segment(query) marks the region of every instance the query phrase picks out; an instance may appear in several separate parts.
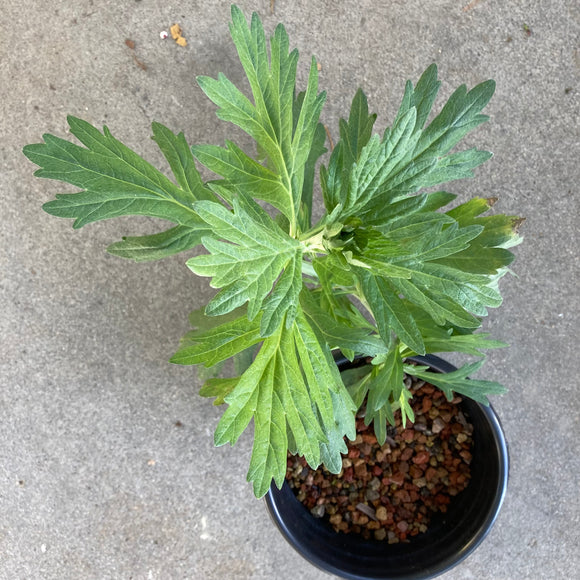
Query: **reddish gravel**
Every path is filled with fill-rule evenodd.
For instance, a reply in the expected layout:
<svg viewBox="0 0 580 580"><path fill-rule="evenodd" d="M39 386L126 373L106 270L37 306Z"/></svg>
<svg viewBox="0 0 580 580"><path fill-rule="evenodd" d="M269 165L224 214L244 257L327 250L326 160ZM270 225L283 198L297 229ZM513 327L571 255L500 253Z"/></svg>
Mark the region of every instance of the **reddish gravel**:
<svg viewBox="0 0 580 580"><path fill-rule="evenodd" d="M347 440L348 452L343 459L343 468L338 475L332 474L321 467L315 471L308 467L304 458L289 455L286 478L297 497L316 517L327 519L337 532L362 534L367 539L372 537L392 543L406 542L418 534L426 531L432 514L436 512L445 512L453 498L469 484L473 429L457 405L462 400L458 397L449 403L441 391L421 380L410 385L413 396L411 403L415 414L415 422L402 427L399 411L395 416L396 425L387 429L387 440L382 446L378 444L372 428L364 425L364 409L357 417L357 438L352 442Z"/></svg>

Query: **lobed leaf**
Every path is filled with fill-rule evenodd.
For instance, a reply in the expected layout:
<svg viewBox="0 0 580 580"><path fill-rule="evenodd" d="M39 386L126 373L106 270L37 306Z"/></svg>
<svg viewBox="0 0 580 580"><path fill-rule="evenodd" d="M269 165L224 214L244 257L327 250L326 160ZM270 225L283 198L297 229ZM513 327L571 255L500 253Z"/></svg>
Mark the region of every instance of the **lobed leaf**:
<svg viewBox="0 0 580 580"><path fill-rule="evenodd" d="M151 235L133 237L129 236L123 237L122 241L114 243L108 246L107 250L110 254L140 262L158 260L195 247L201 242L201 238L209 232L204 228L193 228L186 226L176 226L166 231Z"/></svg>
<svg viewBox="0 0 580 580"><path fill-rule="evenodd" d="M341 122L341 139L329 162L329 168L321 170L321 181L327 211L331 211L341 203L343 207L340 219L356 216L367 222L379 223L388 211L388 205L399 202L407 195L420 189L454 180L472 176L472 170L491 157L490 153L474 149L450 154L450 150L471 130L488 118L480 113L491 97L495 86L493 81L485 81L468 92L465 85L457 89L431 124L424 128L440 84L437 78L437 68L433 65L423 74L415 89L408 81L402 102L392 127L385 130L382 141L376 136L371 138L368 117L363 114L366 123L358 123L367 130L365 146L356 150L356 159L349 143L347 124Z"/></svg>
<svg viewBox="0 0 580 580"><path fill-rule="evenodd" d="M232 378L212 378L206 381L199 392L200 396L210 398L215 397L213 405L218 406L224 404L226 396L230 394L237 385L239 381L239 377L234 377Z"/></svg>
<svg viewBox="0 0 580 580"><path fill-rule="evenodd" d="M289 328L283 322L274 334L266 338L252 365L241 376L235 387L224 399L229 405L216 428L215 443L221 445L228 442L234 444L253 417L254 421L254 442L248 477L253 483L255 496L260 497L266 493L272 480L281 488L286 470L286 452L289 445L305 456L312 467L317 468L321 460L336 473L342 466L341 452L346 451L345 434L354 439L354 408L327 347L322 345L300 309L293 323Z"/></svg>
<svg viewBox="0 0 580 580"><path fill-rule="evenodd" d="M331 349L338 349L352 353L351 360L355 354L364 354L368 356L374 356L388 352L384 343L378 336L371 334L373 327L367 326L341 324L336 320L324 309L318 306L308 290L304 290L301 295L301 304L310 325L316 329Z"/></svg>
<svg viewBox="0 0 580 580"><path fill-rule="evenodd" d="M240 9L232 5L231 35L250 85L254 103L242 94L225 76L220 74L217 80L204 77L198 79L201 88L218 107L218 117L236 124L256 141L260 153L266 157L268 170L229 142L225 150L217 147L202 146L194 148L194 155L210 169L247 194L272 204L287 218L292 234L296 233L299 217L303 226L308 226L311 205L313 165L320 153L320 130L318 119L325 100L325 93L318 94L318 75L316 61L312 60L306 91L297 102L294 97L298 51L289 51L288 36L283 26L279 24L270 40L270 60L268 56L266 37L259 16L254 12L249 28Z"/></svg>
<svg viewBox="0 0 580 580"><path fill-rule="evenodd" d="M301 271L302 248L299 242L285 234L267 215L259 206L247 198L240 197L233 201L233 213L220 204L206 201L197 202L194 206L199 215L211 226L214 237L203 238L202 242L210 254L194 257L186 263L198 275L212 277L211 286L222 289L209 303L205 310L208 315L218 315L227 313L248 302L248 317L251 321L263 310L261 325L262 336L270 336L288 312L286 320L289 326L294 318L302 283Z"/></svg>
<svg viewBox="0 0 580 580"><path fill-rule="evenodd" d="M173 363L185 365L200 364L210 367L235 355L264 340L260 334L260 318L250 322L244 312L235 318L223 321L215 326L191 331L182 338L179 349L169 361ZM214 317L217 323L221 317Z"/></svg>
<svg viewBox="0 0 580 580"><path fill-rule="evenodd" d="M158 259L194 247L208 231L206 225L193 210L192 205L198 199L214 199L213 194L202 183L182 133L176 136L168 129L157 123L153 124L154 138L174 171L179 187L134 152L114 138L106 126L101 132L85 121L69 115L68 120L71 132L85 147L77 145L51 135L45 135L43 144L27 145L22 152L41 168L34 175L68 183L84 190L76 193L57 194L56 199L45 204L42 209L55 216L75 219L73 227L78 228L95 221L129 215L141 215L161 218L177 224L175 228L149 236L126 238L108 248L112 254L140 261Z"/></svg>
<svg viewBox="0 0 580 580"><path fill-rule="evenodd" d="M59 180L83 188L82 192L70 194L57 194L57 199L42 206L47 212L60 217L77 218L73 227L78 228L95 221L123 215L148 215L165 219L181 225L197 227L202 223L190 206L196 199L192 192L182 190L135 153L114 138L105 126L103 134L86 122L69 116L70 132L89 148L84 148L51 135L45 135L45 144L30 145L24 148L25 156L42 167L34 175Z"/></svg>
<svg viewBox="0 0 580 580"><path fill-rule="evenodd" d="M493 381L471 379L467 376L478 371L484 363L484 359L463 366L459 369L449 373L440 373L427 371L425 367L410 365L405 365L405 372L424 380L438 387L442 390L449 401L453 399L455 393L461 394L485 405L489 405L489 401L487 397L490 395L502 394L506 392L505 387L498 383Z"/></svg>
<svg viewBox="0 0 580 580"><path fill-rule="evenodd" d="M387 345L391 345L391 332L395 333L402 341L418 353L425 353L425 348L421 334L413 318L403 302L395 293L384 278L361 268L357 272L363 294L377 323L380 335Z"/></svg>

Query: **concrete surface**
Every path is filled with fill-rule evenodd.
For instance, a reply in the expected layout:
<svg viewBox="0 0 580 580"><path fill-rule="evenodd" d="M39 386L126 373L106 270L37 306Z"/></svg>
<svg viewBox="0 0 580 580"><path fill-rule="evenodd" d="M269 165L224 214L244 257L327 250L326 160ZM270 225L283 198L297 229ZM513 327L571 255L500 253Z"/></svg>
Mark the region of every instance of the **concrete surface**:
<svg viewBox="0 0 580 580"><path fill-rule="evenodd" d="M182 0L2 0L0 7L0 221L0 579L233 579L320 580L328 577L294 555L270 523L263 504L254 500L245 479L251 441L245 436L235 449L212 447L212 433L221 411L198 397L195 371L166 363L187 326L187 313L208 300L210 288L187 271L184 256L141 266L107 255L103 249L122 235L150 231L146 219L125 219L73 231L70 222L45 215L39 207L62 188L56 183L32 178L34 167L21 154L22 145L39 141L43 132L65 135L67 112L110 127L114 134L158 164L162 158L149 138L152 119L184 132L191 142L222 143L229 127L215 121L214 108L194 82L195 75L225 73L236 82L242 74L228 35L229 2ZM492 118L471 140L495 152L495 158L477 171L477 179L451 186L451 192L499 196L498 210L527 216L525 245L517 249L516 276L504 280L505 305L492 313L485 326L513 347L491 354L486 376L509 385L510 393L493 401L509 437L512 462L509 494L494 530L478 550L444 579L577 579L580 556L578 339L578 238L580 10L576 0L504 2L500 0L277 1L272 16L269 0L239 2L246 13L257 9L270 32L281 19L302 55L301 79L306 75L305 57L315 52L322 65L320 84L330 95L322 117L336 139L338 122L359 84L364 87L383 127L393 118L406 78L415 79L432 60L439 64L443 97L464 81L470 86L492 76L499 86L488 111ZM186 49L158 36L178 21L189 43ZM125 44L127 37L136 43L133 53Z"/></svg>

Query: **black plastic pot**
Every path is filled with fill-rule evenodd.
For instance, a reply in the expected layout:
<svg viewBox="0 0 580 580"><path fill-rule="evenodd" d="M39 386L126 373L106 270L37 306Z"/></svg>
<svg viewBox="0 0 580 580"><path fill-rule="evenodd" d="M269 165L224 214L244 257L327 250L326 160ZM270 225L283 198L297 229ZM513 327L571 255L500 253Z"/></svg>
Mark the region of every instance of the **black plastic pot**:
<svg viewBox="0 0 580 580"><path fill-rule="evenodd" d="M374 540L364 540L360 535L336 533L326 521L314 518L299 501L286 483L279 491L273 483L265 499L267 507L273 520L285 538L300 554L314 565L325 571L347 579L358 580L401 580L433 578L449 570L473 552L489 532L497 517L507 489L509 461L507 444L498 419L492 407L487 407L465 398L460 406L474 427L474 443L470 482L466 490L454 498L446 513L433 516L427 532L414 537L408 544L390 544ZM439 372L450 372L456 370L454 366L435 356L430 355L412 359ZM346 370L352 363L337 361L341 370Z"/></svg>

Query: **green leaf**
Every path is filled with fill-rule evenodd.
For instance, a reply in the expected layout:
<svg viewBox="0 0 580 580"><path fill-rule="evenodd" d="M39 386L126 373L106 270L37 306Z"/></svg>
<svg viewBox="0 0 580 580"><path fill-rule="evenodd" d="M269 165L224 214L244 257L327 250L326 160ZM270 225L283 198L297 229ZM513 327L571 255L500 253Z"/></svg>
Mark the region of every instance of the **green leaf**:
<svg viewBox="0 0 580 580"><path fill-rule="evenodd" d="M385 443L387 434L386 429L387 422L394 424L394 417L393 412L388 403L387 403L377 410L371 410L367 411L364 421L367 426L373 423L374 431L379 445L383 445Z"/></svg>
<svg viewBox="0 0 580 580"><path fill-rule="evenodd" d="M319 334L324 337L325 342L333 349L338 348L342 351L351 351L356 354L361 354L372 356L387 352L386 346L379 336L371 336L372 328L351 326L339 323L326 311L317 305L309 290L304 290L301 295L301 303L309 323L318 330Z"/></svg>
<svg viewBox="0 0 580 580"><path fill-rule="evenodd" d="M234 370L235 374L238 376L244 373L251 365L258 350L258 344L249 347L244 350L237 353L233 356Z"/></svg>
<svg viewBox="0 0 580 580"><path fill-rule="evenodd" d="M349 451L344 440L345 436L350 440L354 440L356 436L354 417L356 409L347 391L343 387L342 392L338 393L331 391L332 406L335 418L335 423L332 429L324 431L328 439L328 443L321 443L321 459L324 466L328 471L334 474L339 474L342 468L342 463L343 455Z"/></svg>
<svg viewBox="0 0 580 580"><path fill-rule="evenodd" d="M311 397L316 406L322 428L327 439L328 443L321 443L321 460L327 469L333 473L339 473L342 466L342 453L348 452L344 439L345 435L352 441L356 435L354 416L356 409L342 381L340 374L328 347L303 315L299 315L296 320L295 327L295 338L296 346L304 374L306 378Z"/></svg>
<svg viewBox="0 0 580 580"><path fill-rule="evenodd" d="M322 107L326 98L326 93L317 94L318 86L318 81L317 62L312 56L307 87L294 132L292 140L292 151L293 157L291 166L291 171L293 190L300 195L301 193L304 175L304 168L310 154L313 139L319 125L318 121Z"/></svg>
<svg viewBox="0 0 580 580"><path fill-rule="evenodd" d="M453 218L438 212L421 211L407 215L403 215L387 222L375 228L382 233L385 239L408 244L413 242L420 241L427 236L435 238L442 232L444 227L449 226L455 223Z"/></svg>
<svg viewBox="0 0 580 580"><path fill-rule="evenodd" d="M228 442L234 444L253 417L254 421L254 443L248 476L248 480L254 482L254 492L257 498L266 493L273 477L279 488L283 483L286 467L287 438L284 408L280 399L279 386L275 379L276 363L276 354L279 347L280 333L266 339L253 364L241 377L236 387L225 399L229 406L224 413L216 429L215 436L215 443L217 447Z"/></svg>
<svg viewBox="0 0 580 580"><path fill-rule="evenodd" d="M273 479L279 489L283 485L286 469L286 459L288 443L286 428L285 411L284 404L275 388L277 378L275 371L279 369L270 363L261 379L261 384L258 393L254 415L254 441L251 459L246 481L252 482L255 496L259 498L266 494Z"/></svg>
<svg viewBox="0 0 580 580"><path fill-rule="evenodd" d="M414 423L415 419L414 412L409 402L412 397L411 393L408 389L404 388L401 392L399 398L399 404L401 412L402 422L403 429L404 427L405 429L407 420Z"/></svg>
<svg viewBox="0 0 580 580"><path fill-rule="evenodd" d="M506 389L501 384L492 381L471 379L468 376L478 371L484 363L484 359L464 366L457 370L449 373L440 373L425 371L426 367L410 365L405 365L405 372L424 380L440 388L444 393L447 399L451 401L456 393L466 396L487 406L489 403L487 396L506 393Z"/></svg>
<svg viewBox="0 0 580 580"><path fill-rule="evenodd" d="M341 452L346 451L345 434L354 438L354 408L327 347L323 346L299 309L291 327L283 323L264 342L253 363L240 378L238 384L225 399L229 406L222 416L215 433L215 445L234 444L253 417L254 421L254 442L248 480L253 482L255 496L260 497L266 493L272 480L281 488L286 470L286 454L289 440L315 469L322 459L334 470L337 461L342 464Z"/></svg>
<svg viewBox="0 0 580 580"><path fill-rule="evenodd" d="M431 64L425 71L420 78L414 89L411 81L407 81L404 96L399 110L395 119L395 123L413 107L417 110L415 127L415 131L421 130L425 123L431 110L438 92L441 83L437 80L437 68L435 64Z"/></svg>
<svg viewBox="0 0 580 580"><path fill-rule="evenodd" d="M115 242L106 249L110 254L140 262L157 260L193 248L201 242L201 238L209 233L206 229L199 228L195 229L187 226L176 226L168 230L153 235L133 237L123 237L121 242Z"/></svg>
<svg viewBox="0 0 580 580"><path fill-rule="evenodd" d="M312 265L319 280L320 286L312 295L315 299L316 306L332 319L332 323L322 322L317 325L323 334L328 329L336 338L326 337L327 342L331 344L336 343L342 352L349 360L353 360L358 347L351 342L353 329L357 335L356 340L368 335L376 329L369 323L349 299L344 289L346 287L354 287L353 274L335 266L335 254L319 259L315 259ZM376 346L366 344L363 349L360 344L361 352L367 352L367 348L374 352ZM352 329L348 331L341 330L345 328ZM377 337L371 341L374 343Z"/></svg>
<svg viewBox="0 0 580 580"><path fill-rule="evenodd" d="M242 92L220 72L217 80L207 77L197 77L197 82L206 95L219 107L216 114L222 120L232 122L241 128L256 141L260 147L269 157L275 168L281 168L284 164L279 145L268 124L263 122L256 108Z"/></svg>
<svg viewBox="0 0 580 580"><path fill-rule="evenodd" d="M412 303L424 310L438 325L442 326L448 323L459 327L475 329L481 326L480 320L469 313L462 306L452 299L430 291L427 285L422 285L400 278L390 280L393 285L398 290Z"/></svg>
<svg viewBox="0 0 580 580"><path fill-rule="evenodd" d="M263 200L269 203L291 220L293 209L292 199L288 196L288 192L279 175L263 166L247 155L233 143L226 141L226 148L207 145L192 146L193 153L198 160L209 169L227 179L230 183L235 184L237 190L255 198Z"/></svg>
<svg viewBox="0 0 580 580"><path fill-rule="evenodd" d="M233 201L233 213L219 204L206 201L197 202L194 207L201 217L211 226L214 236L225 241L207 237L201 241L210 253L190 259L187 264L198 276L212 276L212 287L223 288L210 302L205 310L208 315L224 314L248 302L248 317L251 321L263 310L261 325L262 337L273 333L288 312L287 325L292 324L302 286L301 264L302 248L299 242L291 238L280 229L258 205L241 197Z"/></svg>
<svg viewBox="0 0 580 580"><path fill-rule="evenodd" d="M204 185L200 175L196 167L192 153L182 132L177 135L159 123L153 122L152 126L153 132L153 139L157 144L167 160L179 186L185 191L190 192L195 200L200 200L204 199L215 201L215 195Z"/></svg>
<svg viewBox="0 0 580 580"><path fill-rule="evenodd" d="M259 392L263 385L272 397L272 371L270 364L278 349L281 329L280 332L265 339L263 344L255 359L253 364L241 377L236 387L225 399L229 406L222 416L216 430L214 438L216 447L227 443L234 445L251 420L257 408Z"/></svg>
<svg viewBox="0 0 580 580"><path fill-rule="evenodd" d="M356 216L364 221L373 220L379 224L377 215L386 216L386 206L400 201L406 195L437 184L472 176L473 169L491 157L490 153L474 149L450 154L450 150L471 130L488 118L479 113L492 96L495 84L491 81L484 82L468 92L465 86L460 87L451 97L440 113L427 127L423 128L432 106L440 84L437 80L437 68L433 65L423 74L415 90L410 82L406 86L404 98L392 127L385 131L382 141L376 136L371 138L359 152L355 167L351 172L352 159L344 137L339 144L341 148L331 156L328 170L322 169L321 178L327 211L331 211L341 203L343 207L340 219Z"/></svg>
<svg viewBox="0 0 580 580"><path fill-rule="evenodd" d="M366 365L366 367L362 367L364 371L357 369L350 369L358 371L354 376L357 380L352 380L349 372L342 371L343 379L348 392L352 399L357 409L361 407L367 394L370 381L372 377L372 371L373 367L370 365Z"/></svg>
<svg viewBox="0 0 580 580"><path fill-rule="evenodd" d="M418 212L431 212L442 207L452 201L456 196L447 192L439 191L440 192L425 193L403 198L397 201L384 204L382 208L376 208L376 211L365 216L364 223L368 226L385 226L394 220L398 218L415 214Z"/></svg>
<svg viewBox="0 0 580 580"><path fill-rule="evenodd" d="M479 225L484 228L483 232L478 236L477 242L481 247L494 248L509 248L517 245L522 242L522 237L519 235L518 228L526 219L520 217L500 214L496 215L480 217L480 214L485 212L493 206L497 200L496 198L475 198L458 206L447 212L447 215L454 218L461 226L474 225Z"/></svg>
<svg viewBox="0 0 580 580"><path fill-rule="evenodd" d="M427 200L425 204L422 209L425 211L435 211L443 207L451 202L457 198L457 195L443 191L439 191L427 194Z"/></svg>
<svg viewBox="0 0 580 580"><path fill-rule="evenodd" d="M249 28L240 9L232 5L231 35L251 88L253 104L224 76L220 75L217 80L201 77L198 81L202 89L218 107L218 117L236 124L256 141L260 152L266 156L269 169L257 167L256 163L229 143L227 150L218 153L218 148L195 148L194 153L202 162L235 185L244 187L247 194L253 186L252 196L269 202L281 211L289 221L291 234L295 235L299 212L303 206L302 197L305 190L305 204L309 207L309 186L304 190L306 166L311 154L318 127L318 120L325 98L325 93L318 94L318 76L316 62L312 60L307 87L299 107L295 107L294 95L298 54L296 50L289 52L289 41L284 27L279 24L270 40L270 60L268 56L266 38L259 16L254 12ZM237 180L246 173L247 177L241 183Z"/></svg>
<svg viewBox="0 0 580 580"><path fill-rule="evenodd" d="M462 272L450 267L435 263L425 263L418 266L412 275L411 279L415 284L424 288L429 288L433 294L437 292L455 301L467 311L479 316L487 316L487 307L497 307L501 305L502 300L494 280L486 276Z"/></svg>
<svg viewBox="0 0 580 580"><path fill-rule="evenodd" d="M480 150L474 148L468 150L450 154L442 158L421 182L420 187L425 188L459 179L471 178L474 175L472 170L490 159L493 155L489 152Z"/></svg>
<svg viewBox="0 0 580 580"><path fill-rule="evenodd" d="M376 243L371 244L360 254L354 256L360 264L368 264L378 273L388 277L389 282L409 300L418 306L429 309L438 323L451 322L459 326L475 328L480 325L469 313L478 316L487 316L487 307L498 307L501 303L501 296L497 287L497 281L500 274L493 276L465 272L437 261L422 261L415 257L414 249L431 246L430 253L424 254L427 258L437 256L436 252L447 250L455 245L454 234L463 230L451 228L451 237L437 249L438 237L428 233L434 223L438 227L437 221L427 219L413 223L412 218L406 227L402 227L387 233L386 238L401 244L399 248L395 246L387 253ZM443 235L447 236L446 229L442 229Z"/></svg>
<svg viewBox="0 0 580 580"><path fill-rule="evenodd" d="M439 223L431 229L432 235L418 237L411 243L407 242L405 249L407 250L414 260L425 262L442 258L456 254L469 247L469 243L483 231L483 226L470 226L459 229L458 224L451 224L447 227L443 229L443 224Z"/></svg>
<svg viewBox="0 0 580 580"><path fill-rule="evenodd" d="M362 291L376 321L381 336L387 345L391 342L390 336L393 332L406 344L418 353L425 353L425 347L419 330L416 324L404 303L393 291L385 279L359 267L356 272L361 284Z"/></svg>
<svg viewBox="0 0 580 580"><path fill-rule="evenodd" d="M197 199L198 189L194 192L180 188L130 149L114 138L105 126L102 133L88 123L73 117L68 117L71 133L87 147L82 147L51 135L44 135L45 143L25 146L24 153L29 159L41 167L34 175L59 180L76 186L85 190L77 193L56 195L56 200L47 203L42 207L49 213L58 217L75 218L73 228L79 228L89 223L108 218L129 215L143 215L161 218L195 230L207 228L191 207Z"/></svg>
<svg viewBox="0 0 580 580"><path fill-rule="evenodd" d="M489 333L466 334L454 335L450 333L444 338L434 337L429 337L424 339L427 353L448 352L461 352L477 356L484 356L480 349L488 349L503 348L510 345L500 341L488 339Z"/></svg>
<svg viewBox="0 0 580 580"><path fill-rule="evenodd" d="M359 87L354 97L350 109L348 122L341 118L339 125L341 139L334 149L330 158L328 170L322 165L321 170L321 181L324 201L327 211L331 212L339 203L344 205L347 195L347 190L350 177L354 164L358 162L363 149L370 139L372 134L372 129L377 116L376 114L369 115L367 97Z"/></svg>
<svg viewBox="0 0 580 580"><path fill-rule="evenodd" d="M412 168L412 172L423 171L423 166L418 165L400 173L397 179L389 179L394 169L414 146L418 137L414 130L416 119L416 109L412 108L398 120L386 139L381 142L378 136L374 136L365 146L362 150L357 164L351 175L348 197L344 202L343 215L361 214L379 205L393 200L393 196L389 195L389 191L409 178L408 173Z"/></svg>
<svg viewBox="0 0 580 580"><path fill-rule="evenodd" d="M483 230L472 242L469 247L452 256L447 256L437 261L440 263L467 272L490 275L506 273L508 267L514 259L514 255L506 249L521 243L522 238L518 233L518 227L524 220L515 216L498 215L478 217L482 213L488 210L495 202L494 198L487 199L475 198L447 212L452 217L462 226L478 225Z"/></svg>
<svg viewBox="0 0 580 580"><path fill-rule="evenodd" d="M302 373L299 360L297 356L294 333L283 332L280 346L280 350L277 356L277 385L280 385L280 391L289 429L292 434L295 444L310 465L319 465L321 460L320 445L328 441L320 425L314 409L316 404L312 399Z"/></svg>
<svg viewBox="0 0 580 580"><path fill-rule="evenodd" d="M499 248L491 248L480 245L476 239L471 245L459 253L441 258L437 262L455 269L476 274L491 275L507 271L505 269L510 265L515 258L513 254L507 250Z"/></svg>
<svg viewBox="0 0 580 580"><path fill-rule="evenodd" d="M263 340L260 334L259 316L253 321L249 321L244 312L236 312L236 317L229 316L221 317L207 317L216 321L216 326L209 326L204 322L203 326L186 334L181 340L180 347L170 360L172 363L185 365L200 364L210 367L235 355L242 352Z"/></svg>
<svg viewBox="0 0 580 580"><path fill-rule="evenodd" d="M306 231L311 227L312 207L312 200L314 185L316 163L320 157L327 152L325 145L327 136L323 125L318 123L314 136L310 152L304 168L304 179L302 191L302 202L300 210L300 225L302 230ZM295 101L295 111L301 108L304 96L304 93L300 93L297 101ZM293 116L296 118L297 114Z"/></svg>
<svg viewBox="0 0 580 580"><path fill-rule="evenodd" d="M338 207L338 218L342 209L342 204L341 200L345 197L342 193L343 183L347 184L347 179L343 179L342 173L347 170L347 176L351 171L345 169L345 165L343 161L343 144L339 141L334 148L331 154L328 165L328 169L322 164L320 168L320 180L324 203L326 208L327 214L324 219L329 220L329 214L333 214Z"/></svg>
<svg viewBox="0 0 580 580"><path fill-rule="evenodd" d="M322 291L333 306L330 310L335 312L338 307L335 291L335 287L349 287L354 286L354 276L344 258L338 253L333 253L323 257L314 259L312 263L315 271L319 278Z"/></svg>
<svg viewBox="0 0 580 580"><path fill-rule="evenodd" d="M495 84L494 80L488 80L468 91L465 85L460 86L451 96L441 111L437 116L422 133L414 153L414 162L426 156L444 156L470 131L488 119L485 115L480 114L491 98L495 90Z"/></svg>
<svg viewBox="0 0 580 580"><path fill-rule="evenodd" d="M360 87L356 93L351 105L348 122L343 119L340 120L339 125L341 139L344 145L344 163L346 167L350 167L359 160L362 151L370 139L372 134L372 129L377 118L376 114L369 115L367 98Z"/></svg>
<svg viewBox="0 0 580 580"><path fill-rule="evenodd" d="M381 445L386 441L386 423L395 424L394 411L400 407L402 392L407 390L404 384L403 365L398 342L395 340L386 356L378 357L373 361L373 369L370 379L367 384L368 396L366 405L365 420L366 425L374 424L374 429L377 439Z"/></svg>
<svg viewBox="0 0 580 580"><path fill-rule="evenodd" d="M230 394L237 385L239 381L239 377L235 377L233 378L214 378L207 380L200 390L199 392L200 396L209 398L216 397L212 405L218 406L224 404L226 396Z"/></svg>
<svg viewBox="0 0 580 580"><path fill-rule="evenodd" d="M369 386L369 396L367 404L367 409L377 411L390 402L390 400L395 401L399 399L401 391L405 388L403 380L403 363L397 343L395 343L386 356L385 361L381 366L380 370Z"/></svg>

